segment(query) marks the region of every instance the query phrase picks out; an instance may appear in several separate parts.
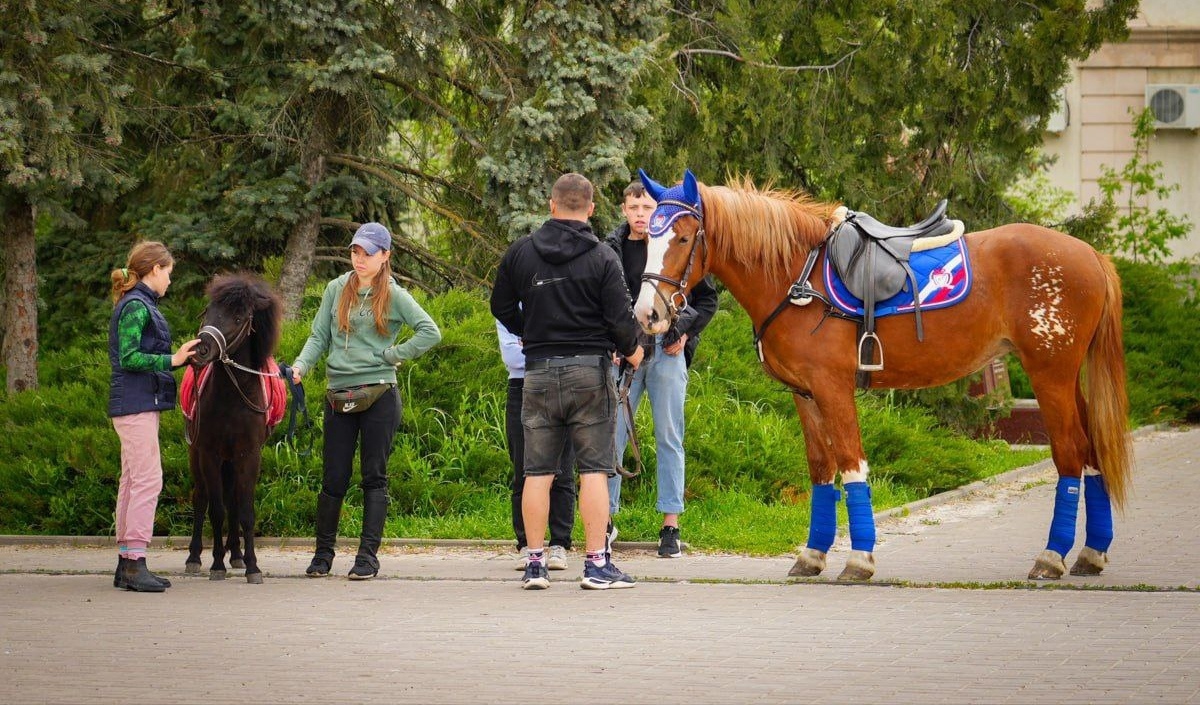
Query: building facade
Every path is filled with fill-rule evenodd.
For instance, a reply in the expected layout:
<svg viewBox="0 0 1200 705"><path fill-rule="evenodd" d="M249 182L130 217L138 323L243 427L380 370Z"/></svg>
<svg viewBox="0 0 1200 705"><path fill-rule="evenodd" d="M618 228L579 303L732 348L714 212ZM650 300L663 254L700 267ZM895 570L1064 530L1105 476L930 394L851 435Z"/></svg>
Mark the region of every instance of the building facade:
<svg viewBox="0 0 1200 705"><path fill-rule="evenodd" d="M1163 182L1181 187L1163 202L1145 203L1152 208L1164 207L1176 215L1187 215L1193 228L1187 239L1171 243L1175 259L1200 255L1200 0L1142 0L1138 17L1130 22L1130 36L1125 43L1106 45L1072 68L1073 77L1065 88L1060 112L1051 118L1043 151L1058 158L1047 174L1054 185L1076 195L1073 212L1102 195L1097 181L1106 167L1119 170L1134 155L1133 114L1151 106L1156 116L1156 130L1149 147L1149 160L1161 162Z"/></svg>

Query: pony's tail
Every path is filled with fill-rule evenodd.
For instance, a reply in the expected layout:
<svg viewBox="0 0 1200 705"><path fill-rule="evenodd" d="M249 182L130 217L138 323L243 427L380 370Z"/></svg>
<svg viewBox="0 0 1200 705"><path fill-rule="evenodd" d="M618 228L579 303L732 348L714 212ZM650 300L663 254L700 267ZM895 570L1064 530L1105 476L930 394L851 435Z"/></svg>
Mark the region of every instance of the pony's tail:
<svg viewBox="0 0 1200 705"><path fill-rule="evenodd" d="M1122 296L1119 276L1109 257L1097 255L1106 280L1105 300L1098 327L1087 351L1087 424L1096 459L1107 490L1114 505L1119 510L1123 510L1129 491L1131 474L1133 466L1131 441L1128 429L1128 402L1126 392L1126 374L1122 330Z"/></svg>

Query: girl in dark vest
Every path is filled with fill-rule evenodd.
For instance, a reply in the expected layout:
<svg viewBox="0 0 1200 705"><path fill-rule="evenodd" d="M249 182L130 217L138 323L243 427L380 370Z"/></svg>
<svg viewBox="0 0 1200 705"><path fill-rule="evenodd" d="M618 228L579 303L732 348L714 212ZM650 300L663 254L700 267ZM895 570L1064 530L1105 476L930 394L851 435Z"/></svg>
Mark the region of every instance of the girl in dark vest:
<svg viewBox="0 0 1200 705"><path fill-rule="evenodd" d="M158 432L161 412L175 408L176 384L171 371L188 362L199 339L189 340L172 354L169 326L156 305L169 288L174 261L166 247L159 242L141 242L134 246L124 268L111 271L112 295L115 305L109 328L109 358L112 369L108 412L121 443L121 470L116 510L116 527L119 556L113 587L142 592L163 592L171 583L151 573L146 566L146 551L151 539L158 496L162 486L162 472Z"/></svg>

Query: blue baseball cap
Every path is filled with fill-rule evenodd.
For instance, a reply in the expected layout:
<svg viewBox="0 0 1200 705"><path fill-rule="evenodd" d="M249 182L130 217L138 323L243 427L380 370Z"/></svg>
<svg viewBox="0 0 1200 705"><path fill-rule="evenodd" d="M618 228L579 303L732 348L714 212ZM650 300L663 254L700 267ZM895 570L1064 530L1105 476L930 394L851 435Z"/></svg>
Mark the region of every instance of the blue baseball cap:
<svg viewBox="0 0 1200 705"><path fill-rule="evenodd" d="M383 250L390 250L392 246L391 234L386 227L379 223L373 222L368 222L363 224L357 229L351 242L350 247L357 245L363 248L367 255L374 255Z"/></svg>

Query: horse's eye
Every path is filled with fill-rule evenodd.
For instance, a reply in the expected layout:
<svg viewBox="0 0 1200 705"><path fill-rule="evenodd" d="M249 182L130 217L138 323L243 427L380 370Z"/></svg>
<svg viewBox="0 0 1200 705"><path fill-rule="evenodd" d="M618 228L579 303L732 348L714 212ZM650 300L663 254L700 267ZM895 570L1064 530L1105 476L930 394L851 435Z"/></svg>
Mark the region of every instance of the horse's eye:
<svg viewBox="0 0 1200 705"><path fill-rule="evenodd" d="M680 244L686 244L689 240L689 238L685 236L686 237L681 237L679 241Z"/></svg>

